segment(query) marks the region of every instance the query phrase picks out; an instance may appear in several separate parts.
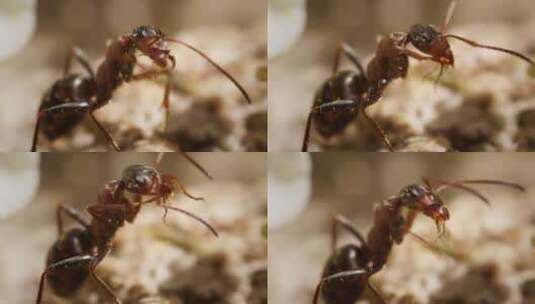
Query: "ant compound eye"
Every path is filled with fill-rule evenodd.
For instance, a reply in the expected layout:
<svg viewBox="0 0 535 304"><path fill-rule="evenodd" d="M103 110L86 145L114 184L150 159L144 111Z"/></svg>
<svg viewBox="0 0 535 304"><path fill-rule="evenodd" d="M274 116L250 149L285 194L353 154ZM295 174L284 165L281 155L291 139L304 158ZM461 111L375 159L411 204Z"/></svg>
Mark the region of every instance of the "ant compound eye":
<svg viewBox="0 0 535 304"><path fill-rule="evenodd" d="M411 27L408 35L408 39L414 46L414 47L423 52L426 53L430 50L433 45L439 38L440 34L433 26L429 25L422 25L418 24Z"/></svg>

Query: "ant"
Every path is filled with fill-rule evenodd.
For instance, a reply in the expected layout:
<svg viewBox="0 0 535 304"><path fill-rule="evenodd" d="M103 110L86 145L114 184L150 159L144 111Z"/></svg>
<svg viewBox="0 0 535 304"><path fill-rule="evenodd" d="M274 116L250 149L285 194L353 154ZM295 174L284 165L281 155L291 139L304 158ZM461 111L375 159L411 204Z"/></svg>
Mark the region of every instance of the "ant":
<svg viewBox="0 0 535 304"><path fill-rule="evenodd" d="M535 64L530 58L517 52L503 48L481 44L460 36L446 33L448 26L458 1L451 1L445 20L439 32L433 25L426 25L418 24L411 27L408 33L396 32L382 38L378 43L375 54L365 70L351 47L342 42L334 55L334 63L331 77L326 80L315 94L312 107L308 116L301 151L305 153L308 149L309 136L312 122L321 137L328 139L335 135L339 134L361 113L373 127L385 146L393 153L392 145L382 129L366 112L366 108L380 100L389 83L398 78L406 78L409 66L409 57L419 61L432 61L440 64L440 72L437 81L442 74L445 67L454 66L454 56L448 40L450 38L459 40L473 47L493 50L506 53L519 58L534 66ZM346 56L358 71L347 70L339 71L340 58L342 54ZM418 51L407 48L409 44L413 45Z"/></svg>
<svg viewBox="0 0 535 304"><path fill-rule="evenodd" d="M439 192L448 188L455 188L466 191L482 200L485 204L490 205L489 200L478 191L466 185L469 184L490 184L509 187L521 191L526 191L523 187L515 183L496 180L466 180L456 181L434 180L423 178L423 184L412 184L402 189L398 195L388 198L377 205L374 212L374 223L366 238L360 233L351 221L340 215L333 217L331 245L332 253L324 267L321 280L316 288L312 304L317 304L320 294L327 304L351 304L360 298L367 286L382 303L386 303L378 292L369 281L369 277L381 270L385 264L394 244L400 244L406 234L410 234L431 247L424 239L413 233L410 230L416 216L420 213L434 220L440 237L445 233L445 223L450 217L449 211L439 196ZM341 226L358 240L358 244L349 244L337 249L337 240L338 226Z"/></svg>
<svg viewBox="0 0 535 304"><path fill-rule="evenodd" d="M47 279L50 286L56 295L63 297L68 297L74 294L83 284L89 275L103 288L114 303L121 303L110 287L95 274L95 269L111 250L112 242L117 230L127 222L133 223L143 204L154 202L165 210L164 221L169 210L177 211L199 222L211 231L214 236L218 236L217 231L207 222L198 216L183 209L166 204L171 196L177 191L177 186L186 195L195 200L203 199L190 195L176 177L168 174L160 173L158 166L163 156L162 152L157 158L156 167L144 165L131 165L123 171L121 179L110 181L104 185L97 198L97 202L89 206L87 210L92 217L91 222L84 219L76 209L59 204L57 210L58 239L49 250L46 262L46 268L41 277L36 302L38 304L42 303L45 279ZM66 214L77 222L82 228L73 228L65 232L63 228L62 214ZM193 160L195 167L201 166ZM143 202L142 197L149 198Z"/></svg>
<svg viewBox="0 0 535 304"><path fill-rule="evenodd" d="M162 75L167 78L162 105L165 109L164 131L166 129L169 117L169 97L171 85L171 74L176 64L174 56L170 55L170 51L167 47L167 42L177 43L195 52L206 60L223 74L237 87L249 104L251 99L243 87L239 84L235 78L200 50L183 41L169 38L158 28L144 25L135 28L131 34L121 36L109 43L104 61L99 66L96 73L94 73L83 51L76 47L71 49L66 59L62 78L56 81L43 97L37 116L33 137L31 151L35 152L40 129L45 137L52 141L68 133L75 127L88 115L103 134L108 142L116 151L120 151L119 145L115 141L111 135L94 116L94 112L109 103L115 90L125 82L149 79ZM134 68L137 64L136 50L147 56L159 67L148 70L134 75ZM73 58L77 60L86 71L87 75L69 73Z"/></svg>

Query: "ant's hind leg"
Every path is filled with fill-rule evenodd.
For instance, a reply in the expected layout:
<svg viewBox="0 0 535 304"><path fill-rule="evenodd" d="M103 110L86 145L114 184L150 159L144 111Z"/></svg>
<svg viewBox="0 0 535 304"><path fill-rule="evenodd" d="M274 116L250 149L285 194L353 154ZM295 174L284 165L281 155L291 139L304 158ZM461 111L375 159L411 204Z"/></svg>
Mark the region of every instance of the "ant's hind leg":
<svg viewBox="0 0 535 304"><path fill-rule="evenodd" d="M80 264L89 263L98 259L94 256L88 255L81 256L76 256L65 259L47 266L45 270L42 274L40 279L39 288L37 296L36 303L39 304L42 302L42 298L44 290L44 284L46 276L48 273L61 268L67 268L75 266L79 266Z"/></svg>
<svg viewBox="0 0 535 304"><path fill-rule="evenodd" d="M65 206L61 203L59 203L56 210L57 219L58 231L58 236L62 237L61 236L63 233L63 223L61 215L63 213L67 214L67 215L86 228L89 228L90 225L89 222L82 217L81 216L77 210L71 207L67 207Z"/></svg>
<svg viewBox="0 0 535 304"><path fill-rule="evenodd" d="M347 218L341 215L337 215L332 217L331 244L332 252L334 253L336 249L337 245L338 233L338 229L337 229L340 225L344 228L359 240L362 246L367 247L366 241L364 237L357 229L351 221Z"/></svg>
<svg viewBox="0 0 535 304"><path fill-rule="evenodd" d="M338 72L342 54L346 56L354 65L359 71L362 75L366 75L364 68L357 56L355 51L352 47L347 44L342 42L343 43L340 43L336 51L334 59L333 68L332 73L333 71L333 75L337 73Z"/></svg>

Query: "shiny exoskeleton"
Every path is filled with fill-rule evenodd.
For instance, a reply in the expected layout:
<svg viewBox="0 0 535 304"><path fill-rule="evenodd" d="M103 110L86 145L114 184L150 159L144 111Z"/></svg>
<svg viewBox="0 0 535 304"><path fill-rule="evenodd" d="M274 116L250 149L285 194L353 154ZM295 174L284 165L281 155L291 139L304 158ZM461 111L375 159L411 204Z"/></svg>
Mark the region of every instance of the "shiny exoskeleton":
<svg viewBox="0 0 535 304"><path fill-rule="evenodd" d="M121 36L111 42L107 48L105 58L98 68L96 73L94 73L83 52L77 48L73 48L67 58L62 78L56 82L44 97L38 113L32 143L31 151L36 151L40 128L47 140L53 140L68 133L84 119L86 115L90 116L95 124L105 136L108 142L115 150L120 151L119 147L110 134L94 116L94 112L109 103L116 89L125 82L139 80L152 79L159 76L163 76L167 78L162 104L166 112L166 118L164 124L164 129L166 128L169 116L169 99L171 80L171 73L175 66L176 62L167 46L167 42L177 43L195 52L205 59L227 77L240 91L247 101L251 102L247 93L239 83L226 71L205 54L196 48L180 40L168 38L161 30L151 26L139 26L131 34ZM137 64L136 51L150 58L157 68L147 70L138 74L134 74L134 69ZM74 58L85 68L88 76L82 76L75 74L70 74L70 66Z"/></svg>
<svg viewBox="0 0 535 304"><path fill-rule="evenodd" d="M393 147L384 132L374 120L366 114L366 108L380 100L389 83L398 78L404 78L407 74L409 66L409 57L420 61L425 60L440 64L440 77L445 67L454 67L454 56L449 43L448 38L457 39L474 47L488 49L503 52L517 57L534 66L534 62L530 58L517 52L503 48L481 44L460 36L446 33L447 27L458 1L452 1L444 22L440 31L432 25L417 24L411 27L408 33L400 32L393 33L380 39L374 56L368 64L365 72L354 51L347 44L341 44L337 51L335 56L333 72L330 78L325 81L315 95L312 107L307 120L302 147L301 151L307 151L310 132L312 123L321 136L326 139L341 133L360 112L370 122L388 150L393 151ZM342 53L356 66L357 71L337 71ZM409 49L409 45L413 46L417 51Z"/></svg>
<svg viewBox="0 0 535 304"><path fill-rule="evenodd" d="M118 229L126 223L133 223L143 204L154 202L159 206L165 209L165 217L169 209L182 213L199 222L209 229L213 235L218 236L217 232L211 225L201 218L185 210L172 206L167 205L168 200L177 191L177 186L189 197L197 200L202 199L191 196L174 176L160 173L157 168L145 165L132 165L124 170L121 179L106 183L97 198L97 202L86 208L91 217L90 223L86 220L73 208L59 205L57 211L58 230L59 238L52 246L48 253L46 261L46 268L41 277L36 303L42 303L45 279L56 295L64 297L72 296L83 284L90 274L116 304L120 302L110 287L95 274L95 269L111 250L113 239ZM66 214L77 222L82 227L70 229L64 233L62 218L62 214Z"/></svg>
<svg viewBox="0 0 535 304"><path fill-rule="evenodd" d="M525 192L523 187L514 183L495 180L475 180L453 181L432 180L424 178L424 183L410 185L402 189L398 195L387 199L378 204L375 208L373 226L365 238L347 218L339 215L333 219L332 232L332 253L326 263L322 273L322 278L315 291L313 302L315 304L319 301L320 295L327 304L352 304L361 297L367 286L373 292L382 303L386 303L379 293L369 282L369 277L381 270L386 263L394 244L401 244L406 234L412 234L410 230L416 216L420 213L432 219L436 224L440 234L445 233L445 223L450 217L449 211L437 193L448 188L455 188L469 192L489 204L488 199L467 184L491 184L505 186ZM337 248L337 238L339 225L356 237L357 243L347 245Z"/></svg>

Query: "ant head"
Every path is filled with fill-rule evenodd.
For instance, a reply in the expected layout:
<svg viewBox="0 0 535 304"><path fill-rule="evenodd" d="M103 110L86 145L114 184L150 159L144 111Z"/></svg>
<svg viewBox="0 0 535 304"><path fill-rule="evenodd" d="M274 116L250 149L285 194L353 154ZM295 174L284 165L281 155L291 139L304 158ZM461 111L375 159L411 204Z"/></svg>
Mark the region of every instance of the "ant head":
<svg viewBox="0 0 535 304"><path fill-rule="evenodd" d="M167 61L168 59L172 61L174 66L174 57L170 55L170 51L167 47L166 36L160 29L152 26L143 25L135 28L129 37L135 48L150 58L159 66L163 68L167 67Z"/></svg>
<svg viewBox="0 0 535 304"><path fill-rule="evenodd" d="M121 180L125 188L125 190L131 193L142 195L148 195L155 194L158 190L161 184L161 180L160 175L157 169L149 166L143 165L131 165L123 171Z"/></svg>
<svg viewBox="0 0 535 304"><path fill-rule="evenodd" d="M420 185L413 184L404 188L400 191L399 198L402 205L411 209L419 211L431 218L436 222L437 226L449 219L449 211L440 198L428 187Z"/></svg>
<svg viewBox="0 0 535 304"><path fill-rule="evenodd" d="M454 66L454 57L449 43L443 33L437 30L434 26L417 24L411 27L407 36L407 41L411 43L414 47L420 51L433 57L433 61L434 61L444 66Z"/></svg>

